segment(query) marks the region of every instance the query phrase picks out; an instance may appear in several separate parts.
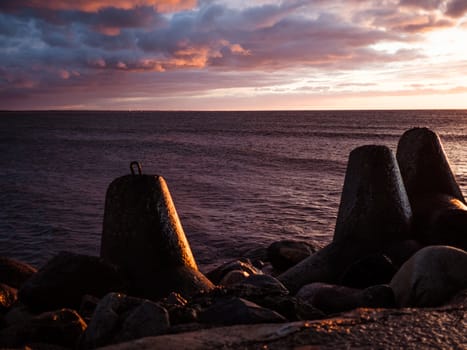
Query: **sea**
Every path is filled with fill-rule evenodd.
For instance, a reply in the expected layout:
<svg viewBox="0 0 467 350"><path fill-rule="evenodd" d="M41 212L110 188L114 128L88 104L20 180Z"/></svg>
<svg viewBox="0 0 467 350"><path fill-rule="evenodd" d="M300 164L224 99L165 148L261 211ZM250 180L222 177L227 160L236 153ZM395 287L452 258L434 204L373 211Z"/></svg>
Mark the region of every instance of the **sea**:
<svg viewBox="0 0 467 350"><path fill-rule="evenodd" d="M60 250L99 256L106 191L109 184L116 178L130 173L130 161L140 162L144 174L162 175L166 180L187 238L200 269L204 272L219 264L236 258L250 251L284 239L305 240L322 247L332 240L349 153L356 147L369 144L388 145L395 153L398 140L403 132L413 127L428 127L439 133L453 170L464 194L467 194L467 110L386 111L256 111L248 112L64 111L0 112L0 255L15 258L39 267Z"/></svg>

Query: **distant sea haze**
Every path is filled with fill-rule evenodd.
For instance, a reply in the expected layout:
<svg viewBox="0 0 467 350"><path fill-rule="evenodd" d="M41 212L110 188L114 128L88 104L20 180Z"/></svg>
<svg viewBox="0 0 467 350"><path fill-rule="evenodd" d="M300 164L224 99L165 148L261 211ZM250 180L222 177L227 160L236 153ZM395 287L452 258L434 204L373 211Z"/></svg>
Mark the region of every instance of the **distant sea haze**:
<svg viewBox="0 0 467 350"><path fill-rule="evenodd" d="M0 255L20 259L38 267L57 252L65 250L94 255L99 254L106 188L114 178L129 174L129 163L135 160L141 162L144 174L159 174L166 179L183 226L196 259L202 271L207 271L213 266L241 255L244 251L263 246L280 239L310 240L324 246L332 238L349 152L356 147L367 144L385 144L395 151L398 140L404 131L414 126L426 126L438 132L464 195L467 191L467 111L445 111L425 110L416 111L220 112L0 112Z"/></svg>

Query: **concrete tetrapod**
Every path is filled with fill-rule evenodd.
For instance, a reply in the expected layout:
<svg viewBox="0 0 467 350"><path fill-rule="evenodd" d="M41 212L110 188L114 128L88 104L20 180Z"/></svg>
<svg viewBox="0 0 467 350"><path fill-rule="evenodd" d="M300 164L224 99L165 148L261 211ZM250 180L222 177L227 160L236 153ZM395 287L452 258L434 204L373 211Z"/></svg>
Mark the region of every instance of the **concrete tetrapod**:
<svg viewBox="0 0 467 350"><path fill-rule="evenodd" d="M441 244L455 246L467 250L467 205L453 173L439 137L436 133L426 128L414 128L405 132L399 141L397 151L397 159L413 211L414 221L413 229L415 238L426 245Z"/></svg>
<svg viewBox="0 0 467 350"><path fill-rule="evenodd" d="M120 267L126 275L130 284L129 291L132 295L153 299L164 296L174 291L187 295L200 291L206 291L213 288L212 283L199 271L182 227L165 180L161 176L141 175L132 174L118 178L112 182L107 190L101 248L101 258Z"/></svg>
<svg viewBox="0 0 467 350"><path fill-rule="evenodd" d="M320 251L302 261L279 276L279 280L292 292L297 291L301 286L313 282L337 283L341 275L350 264L368 254L379 251L391 242L407 239L410 230L411 218L411 209L394 155L388 147L376 145L368 145L357 148L350 153L338 215L333 242Z"/></svg>

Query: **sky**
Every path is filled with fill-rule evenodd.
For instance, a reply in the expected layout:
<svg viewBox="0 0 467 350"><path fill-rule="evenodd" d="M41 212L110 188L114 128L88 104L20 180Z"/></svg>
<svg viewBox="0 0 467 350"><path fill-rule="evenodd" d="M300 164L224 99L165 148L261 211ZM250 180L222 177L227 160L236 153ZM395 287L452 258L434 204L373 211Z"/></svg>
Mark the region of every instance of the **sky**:
<svg viewBox="0 0 467 350"><path fill-rule="evenodd" d="M467 0L318 0L312 1L236 0L0 0L0 109L29 110L55 109L112 110L267 110L467 108Z"/></svg>

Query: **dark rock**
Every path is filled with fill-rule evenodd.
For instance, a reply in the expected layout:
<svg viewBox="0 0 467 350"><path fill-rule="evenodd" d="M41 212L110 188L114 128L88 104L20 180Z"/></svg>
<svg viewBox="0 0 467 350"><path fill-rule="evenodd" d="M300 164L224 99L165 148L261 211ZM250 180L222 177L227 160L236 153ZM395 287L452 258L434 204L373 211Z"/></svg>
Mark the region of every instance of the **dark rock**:
<svg viewBox="0 0 467 350"><path fill-rule="evenodd" d="M388 242L407 238L409 234L412 215L410 204L404 186L398 165L394 155L388 147L384 146L369 145L356 148L350 154L336 224L333 242L352 240L368 240L381 243L383 245Z"/></svg>
<svg viewBox="0 0 467 350"><path fill-rule="evenodd" d="M20 303L16 303L3 317L3 322L7 328L8 327L18 323L24 324L25 323L36 316L26 305Z"/></svg>
<svg viewBox="0 0 467 350"><path fill-rule="evenodd" d="M295 265L309 256L315 252L316 252L316 248L307 242L301 241L286 240L282 240L277 242L272 243L267 249L268 259L276 269L285 270Z"/></svg>
<svg viewBox="0 0 467 350"><path fill-rule="evenodd" d="M20 347L32 343L42 343L53 344L71 348L75 346L79 338L83 333L86 328L86 324L78 314L74 310L66 309L44 313L22 322L16 323L11 326L0 331L0 345L6 347Z"/></svg>
<svg viewBox="0 0 467 350"><path fill-rule="evenodd" d="M312 283L301 288L296 297L301 300L305 301L322 311L329 314L351 310L360 307L394 307L394 296L391 288L386 285L373 286L363 290L340 286L321 283Z"/></svg>
<svg viewBox="0 0 467 350"><path fill-rule="evenodd" d="M197 319L197 310L194 308L187 305L189 302L180 295L176 293L171 293L168 297L163 299L157 303L168 311L171 326L188 323L194 323Z"/></svg>
<svg viewBox="0 0 467 350"><path fill-rule="evenodd" d="M84 295L81 302L79 310L79 313L84 320L88 323L89 323L97 306L98 302L99 304L100 299L94 296L90 295Z"/></svg>
<svg viewBox="0 0 467 350"><path fill-rule="evenodd" d="M389 258L383 254L378 254L374 253L358 260L347 268L342 275L340 279L340 284L348 287L360 289L379 284L388 284L397 271L397 269Z"/></svg>
<svg viewBox="0 0 467 350"><path fill-rule="evenodd" d="M113 344L129 340L166 333L170 325L167 310L153 302L116 293L110 293L101 300L97 306L92 319L82 339L81 346L85 348L93 348L109 344Z"/></svg>
<svg viewBox="0 0 467 350"><path fill-rule="evenodd" d="M285 317L290 321L301 320L311 320L324 318L325 314L320 310L316 308L312 305L300 299L298 299L289 295L270 295L253 301L261 306L272 310L277 312Z"/></svg>
<svg viewBox="0 0 467 350"><path fill-rule="evenodd" d="M199 320L204 323L210 323L227 325L240 324L269 323L282 322L287 321L284 317L276 312L265 308L263 308L256 304L240 298L233 298L226 300L219 300L210 307L202 311L199 316Z"/></svg>
<svg viewBox="0 0 467 350"><path fill-rule="evenodd" d="M241 260L236 260L228 262L207 273L206 276L215 284L219 284L224 277L230 272L236 270L243 271L250 275L262 274L261 270L254 267L249 259L239 259Z"/></svg>
<svg viewBox="0 0 467 350"><path fill-rule="evenodd" d="M288 295L289 292L285 286L277 279L271 276L267 275L251 275L243 281L239 283L233 285L227 288L228 291L234 293L236 296L248 299L254 298L255 299L262 298L266 296L277 295Z"/></svg>
<svg viewBox="0 0 467 350"><path fill-rule="evenodd" d="M179 219L165 180L161 176L139 175L129 175L118 178L112 182L107 190L101 248L101 255L105 260L122 268L130 282L130 294L153 299L163 297L174 291L187 295L199 290L206 291L214 287L199 271ZM174 273L177 278L170 278Z"/></svg>
<svg viewBox="0 0 467 350"><path fill-rule="evenodd" d="M34 274L38 271L33 267L28 264L10 258L4 257L0 257L0 283L3 283L17 289L21 287L22 284Z"/></svg>
<svg viewBox="0 0 467 350"><path fill-rule="evenodd" d="M0 312L4 312L8 310L16 301L17 299L17 290L5 284L0 283Z"/></svg>
<svg viewBox="0 0 467 350"><path fill-rule="evenodd" d="M398 306L404 307L408 306L417 307L428 307L440 305L447 302L457 293L467 288L467 253L460 249L452 247L442 246L430 246L422 249L413 256L401 267L392 280L390 285L394 292L396 300Z"/></svg>
<svg viewBox="0 0 467 350"><path fill-rule="evenodd" d="M38 311L51 310L64 307L79 309L82 298L86 293L97 297L101 297L110 291L118 291L123 289L123 281L116 268L97 257L62 252L54 257L33 276L25 282L19 292L19 299L24 303L33 309Z"/></svg>
<svg viewBox="0 0 467 350"><path fill-rule="evenodd" d="M397 270L411 257L419 250L424 247L417 241L413 240L405 240L401 241L397 241L390 244L383 249L383 254L389 257L392 263L393 263Z"/></svg>
<svg viewBox="0 0 467 350"><path fill-rule="evenodd" d="M249 275L247 272L240 270L232 270L226 274L220 282L219 285L226 287L232 286L232 285L243 282L245 279L249 277Z"/></svg>
<svg viewBox="0 0 467 350"><path fill-rule="evenodd" d="M241 254L242 257L250 260L252 265L260 270L264 264L265 261L268 261L268 258L267 247L257 247L259 248L254 248L247 251Z"/></svg>

